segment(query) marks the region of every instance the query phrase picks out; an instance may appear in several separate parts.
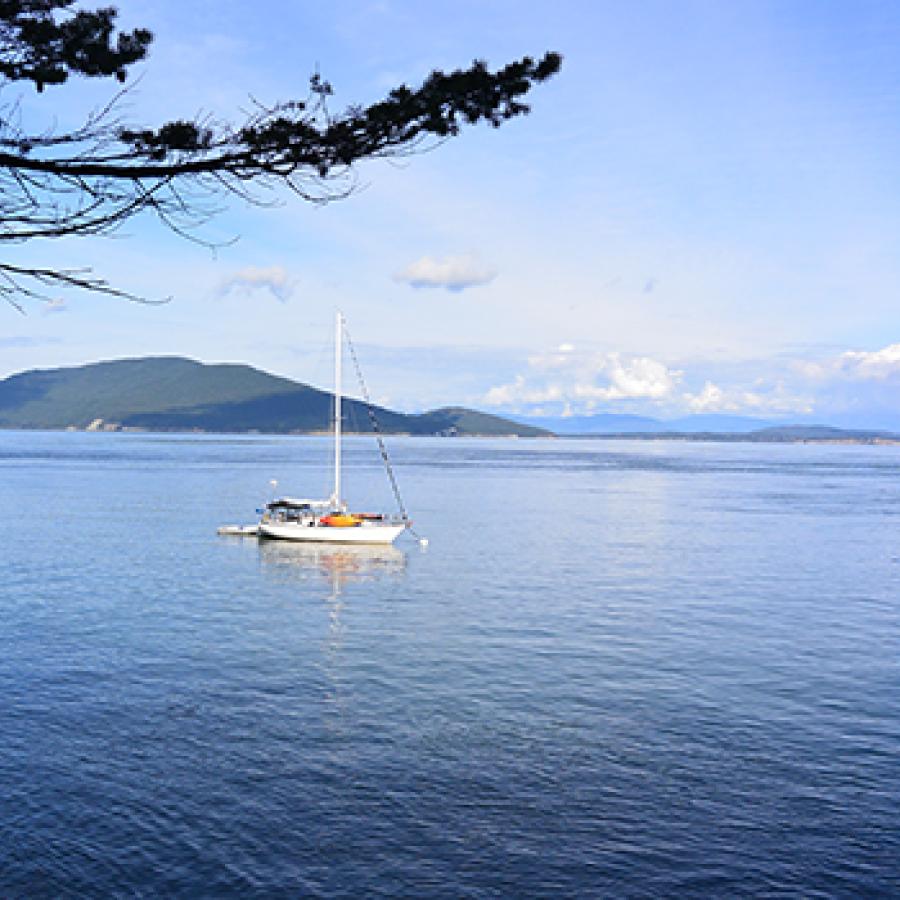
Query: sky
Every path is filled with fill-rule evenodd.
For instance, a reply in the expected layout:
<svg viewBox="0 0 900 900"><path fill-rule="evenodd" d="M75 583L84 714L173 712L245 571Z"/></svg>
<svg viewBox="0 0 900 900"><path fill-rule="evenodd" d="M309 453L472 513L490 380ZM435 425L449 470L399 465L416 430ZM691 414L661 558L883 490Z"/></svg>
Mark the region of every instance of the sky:
<svg viewBox="0 0 900 900"><path fill-rule="evenodd" d="M399 83L418 84L432 69L465 66L478 57L494 66L551 49L565 57L561 73L531 93L532 113L496 129L478 126L430 152L401 161L373 161L360 166L356 194L321 208L284 195L276 209L231 202L204 235L224 244L215 252L183 240L149 219L131 222L118 237L6 248L8 258L58 266L89 266L121 288L172 302L153 308L83 293L62 294L51 304L28 304L26 315L0 308L0 378L18 371L132 356L177 354L209 362L240 362L328 388L333 311L344 311L375 400L409 411L460 403L499 413L549 416L620 412L670 418L698 412L900 428L900 38L900 5L893 2L690 2L513 2L509 0L339 0L333 3L129 0L118 4L123 27L149 26L156 39L128 101L128 118L145 125L197 114L235 122L254 103L304 97L308 76L318 69L335 87L334 107L375 101ZM42 93L6 87L2 99L20 96L29 121L71 123L109 97L110 85L82 81Z"/></svg>

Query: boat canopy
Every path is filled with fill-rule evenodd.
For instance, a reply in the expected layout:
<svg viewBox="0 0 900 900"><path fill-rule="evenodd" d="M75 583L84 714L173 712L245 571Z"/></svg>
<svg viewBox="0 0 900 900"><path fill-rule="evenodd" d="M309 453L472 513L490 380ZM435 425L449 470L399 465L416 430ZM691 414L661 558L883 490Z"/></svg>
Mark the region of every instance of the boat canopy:
<svg viewBox="0 0 900 900"><path fill-rule="evenodd" d="M332 501L328 500L300 499L295 498L285 497L267 503L267 509L283 508L296 509L302 510L307 509L331 509L333 505Z"/></svg>

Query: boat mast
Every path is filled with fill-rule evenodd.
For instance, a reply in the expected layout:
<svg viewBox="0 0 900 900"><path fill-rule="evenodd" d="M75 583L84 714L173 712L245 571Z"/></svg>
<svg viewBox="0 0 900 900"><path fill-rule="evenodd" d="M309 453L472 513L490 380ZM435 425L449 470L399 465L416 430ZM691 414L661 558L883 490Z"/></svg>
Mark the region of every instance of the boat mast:
<svg viewBox="0 0 900 900"><path fill-rule="evenodd" d="M334 489L333 498L335 506L339 508L341 503L341 401L342 379L341 357L342 349L342 328L343 324L341 312L336 312L335 342L335 376L334 399Z"/></svg>

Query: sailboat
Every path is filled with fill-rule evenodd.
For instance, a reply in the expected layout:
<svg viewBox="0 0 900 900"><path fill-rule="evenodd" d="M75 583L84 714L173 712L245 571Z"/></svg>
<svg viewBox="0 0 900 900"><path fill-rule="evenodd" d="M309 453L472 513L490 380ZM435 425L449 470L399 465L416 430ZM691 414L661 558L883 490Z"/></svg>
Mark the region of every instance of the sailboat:
<svg viewBox="0 0 900 900"><path fill-rule="evenodd" d="M341 495L342 375L342 352L345 329L343 316L339 311L336 315L335 346L335 375L333 432L334 452L334 487L330 497L322 500L282 497L268 503L258 525L258 537L308 543L380 545L390 544L411 525L401 501L380 435L376 428L376 433L401 512L399 516L368 512L352 512Z"/></svg>

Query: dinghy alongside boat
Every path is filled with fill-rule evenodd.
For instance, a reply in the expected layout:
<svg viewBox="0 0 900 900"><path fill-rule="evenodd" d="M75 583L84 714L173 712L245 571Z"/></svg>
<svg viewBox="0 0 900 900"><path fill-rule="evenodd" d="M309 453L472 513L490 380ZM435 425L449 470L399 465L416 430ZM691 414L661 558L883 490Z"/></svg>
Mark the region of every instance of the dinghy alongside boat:
<svg viewBox="0 0 900 900"><path fill-rule="evenodd" d="M230 525L222 526L217 529L217 534L225 536L258 537L259 533L259 526L255 524L250 525Z"/></svg>
<svg viewBox="0 0 900 900"><path fill-rule="evenodd" d="M345 330L343 317L339 312L336 317L335 342L335 379L333 433L334 449L334 488L330 498L323 500L300 499L285 497L267 503L257 526L225 526L217 530L219 534L246 536L256 535L260 538L310 543L388 545L407 529L411 530L412 523L407 516L368 395L353 349ZM352 512L341 496L342 374L342 349L345 336L348 342L378 444L399 509L399 515L364 512ZM423 547L427 543L423 538L417 538Z"/></svg>

